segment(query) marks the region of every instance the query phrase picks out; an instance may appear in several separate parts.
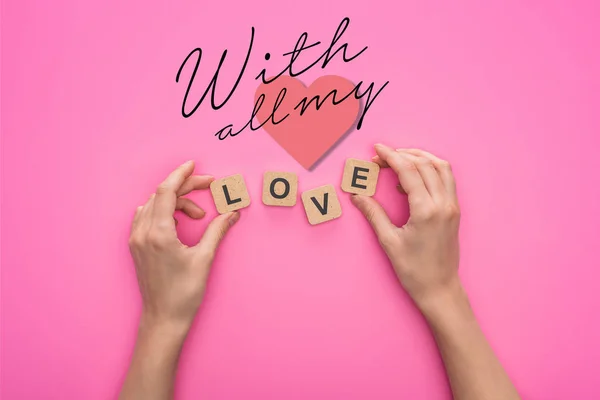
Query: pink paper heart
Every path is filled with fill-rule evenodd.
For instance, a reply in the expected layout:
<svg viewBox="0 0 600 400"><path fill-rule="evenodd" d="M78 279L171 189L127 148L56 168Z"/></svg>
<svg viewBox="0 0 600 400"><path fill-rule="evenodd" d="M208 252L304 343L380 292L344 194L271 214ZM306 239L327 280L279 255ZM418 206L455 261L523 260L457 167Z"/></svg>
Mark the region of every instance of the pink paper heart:
<svg viewBox="0 0 600 400"><path fill-rule="evenodd" d="M261 84L257 89L255 95L255 104L261 94L265 95L264 102L256 115L258 120L261 124L267 120L263 127L273 139L306 169L310 169L352 126L356 120L360 107L359 101L352 93L355 87L353 83L346 79L338 76L331 75L318 78L308 88L298 79L288 76L281 76L269 84ZM286 88L285 97L270 120L277 97L283 88ZM310 100L319 95L318 101L320 105L318 111L316 106L317 100ZM277 122L287 115L290 115L278 124L273 124L273 120ZM334 97L331 93L334 89L336 105L332 101Z"/></svg>

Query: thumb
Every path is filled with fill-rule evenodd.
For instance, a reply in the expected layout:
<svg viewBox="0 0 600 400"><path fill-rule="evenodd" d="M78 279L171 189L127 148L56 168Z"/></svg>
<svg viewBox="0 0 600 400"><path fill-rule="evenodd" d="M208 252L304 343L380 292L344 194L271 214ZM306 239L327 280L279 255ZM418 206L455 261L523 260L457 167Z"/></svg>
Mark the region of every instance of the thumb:
<svg viewBox="0 0 600 400"><path fill-rule="evenodd" d="M371 197L359 195L352 195L351 198L352 203L360 210L372 227L375 233L380 240L387 234L391 232L396 228L390 220L382 206L373 198Z"/></svg>
<svg viewBox="0 0 600 400"><path fill-rule="evenodd" d="M214 254L220 242L224 238L230 227L234 225L240 219L240 214L238 211L235 211L220 215L213 219L208 226L203 236L195 248L209 254Z"/></svg>

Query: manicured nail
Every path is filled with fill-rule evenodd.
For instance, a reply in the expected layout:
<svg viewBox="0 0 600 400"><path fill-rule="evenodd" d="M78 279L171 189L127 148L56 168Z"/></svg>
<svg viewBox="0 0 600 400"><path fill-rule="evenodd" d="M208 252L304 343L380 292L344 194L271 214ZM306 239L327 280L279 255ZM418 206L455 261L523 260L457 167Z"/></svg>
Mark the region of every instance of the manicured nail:
<svg viewBox="0 0 600 400"><path fill-rule="evenodd" d="M228 222L230 226L232 226L238 221L240 217L240 213L234 210L228 219Z"/></svg>

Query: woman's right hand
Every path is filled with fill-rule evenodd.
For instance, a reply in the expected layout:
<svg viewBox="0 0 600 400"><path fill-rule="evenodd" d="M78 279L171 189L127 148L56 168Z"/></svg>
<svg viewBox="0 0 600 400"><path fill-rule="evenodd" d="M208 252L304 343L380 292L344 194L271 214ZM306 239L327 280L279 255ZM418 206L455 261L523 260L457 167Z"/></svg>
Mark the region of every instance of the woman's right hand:
<svg viewBox="0 0 600 400"><path fill-rule="evenodd" d="M460 216L460 212L454 177L449 163L425 151L413 149L395 150L385 145L377 144L375 148L377 155L372 160L383 167L391 167L398 176L402 190L408 195L410 214L408 222L402 227L395 226L390 220L382 206L374 198L358 195L352 195L352 202L365 216L375 231L380 243L390 260L401 283L420 309L425 313L441 298L445 298L449 295L462 294L462 289L458 278L459 250L458 236Z"/></svg>

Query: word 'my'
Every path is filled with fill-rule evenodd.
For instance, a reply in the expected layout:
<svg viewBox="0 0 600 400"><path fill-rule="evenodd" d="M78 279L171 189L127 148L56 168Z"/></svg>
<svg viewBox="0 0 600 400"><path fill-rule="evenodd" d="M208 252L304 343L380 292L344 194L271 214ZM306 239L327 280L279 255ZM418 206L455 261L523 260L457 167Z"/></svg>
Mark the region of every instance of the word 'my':
<svg viewBox="0 0 600 400"><path fill-rule="evenodd" d="M187 118L193 115L210 93L210 105L213 110L218 110L224 106L234 94L245 72L252 53L255 33L254 26L251 30L250 42L247 53L236 80L225 96L221 95L222 100L217 100L217 86L219 74L227 56L228 49L224 50L216 70L210 81L198 99L190 99L190 91L197 85L196 78L202 55L202 48L196 48L187 55L176 74L176 82L180 81L185 66L189 63L193 63L193 69L188 82L181 109L183 117ZM297 60L302 51L321 45L320 41L307 44L308 36L307 31L301 34L292 51L282 54L289 57L289 62L285 68L273 77L267 78L266 68L261 70L255 78L265 84L272 82L282 75L286 74L292 77L296 77L318 65L323 69L340 53L343 62L348 63L359 57L367 50L367 46L353 55L348 54L348 43L338 44L350 22L349 18L344 18L339 25L329 45L321 55L311 63L302 67L298 66ZM370 83L366 89L359 93L365 82L361 81L348 93L338 94L335 89L321 98L317 95L310 99L306 98L302 99L294 109L301 107L300 116L307 110L306 104L310 105L314 102L317 111L328 98L335 106L350 97L360 99L366 96L365 102L357 126L357 131L362 127L363 119L374 101L390 81L386 81L374 94L374 82ZM257 99L248 122L236 132L233 131L233 124L228 124L214 134L221 140L230 136L236 136L248 127L252 130L257 130L270 120L275 124L283 122L287 115L275 121L275 113L287 94L284 87L279 93L273 107L270 117L256 127L253 122L264 102L264 96ZM264 56L266 61L270 60L271 54L267 52Z"/></svg>
<svg viewBox="0 0 600 400"><path fill-rule="evenodd" d="M301 196L303 204L309 223L315 225L340 217L342 212L335 188L332 184L320 187L304 191ZM250 198L243 176L238 174L211 182L210 188L217 210L221 214L250 206ZM297 175L293 173L268 171L264 173L262 199L264 205L273 206L295 206L297 201L298 181ZM344 170L341 185L342 190L349 193L371 196L375 194L380 167L376 163L354 159L347 159Z"/></svg>

